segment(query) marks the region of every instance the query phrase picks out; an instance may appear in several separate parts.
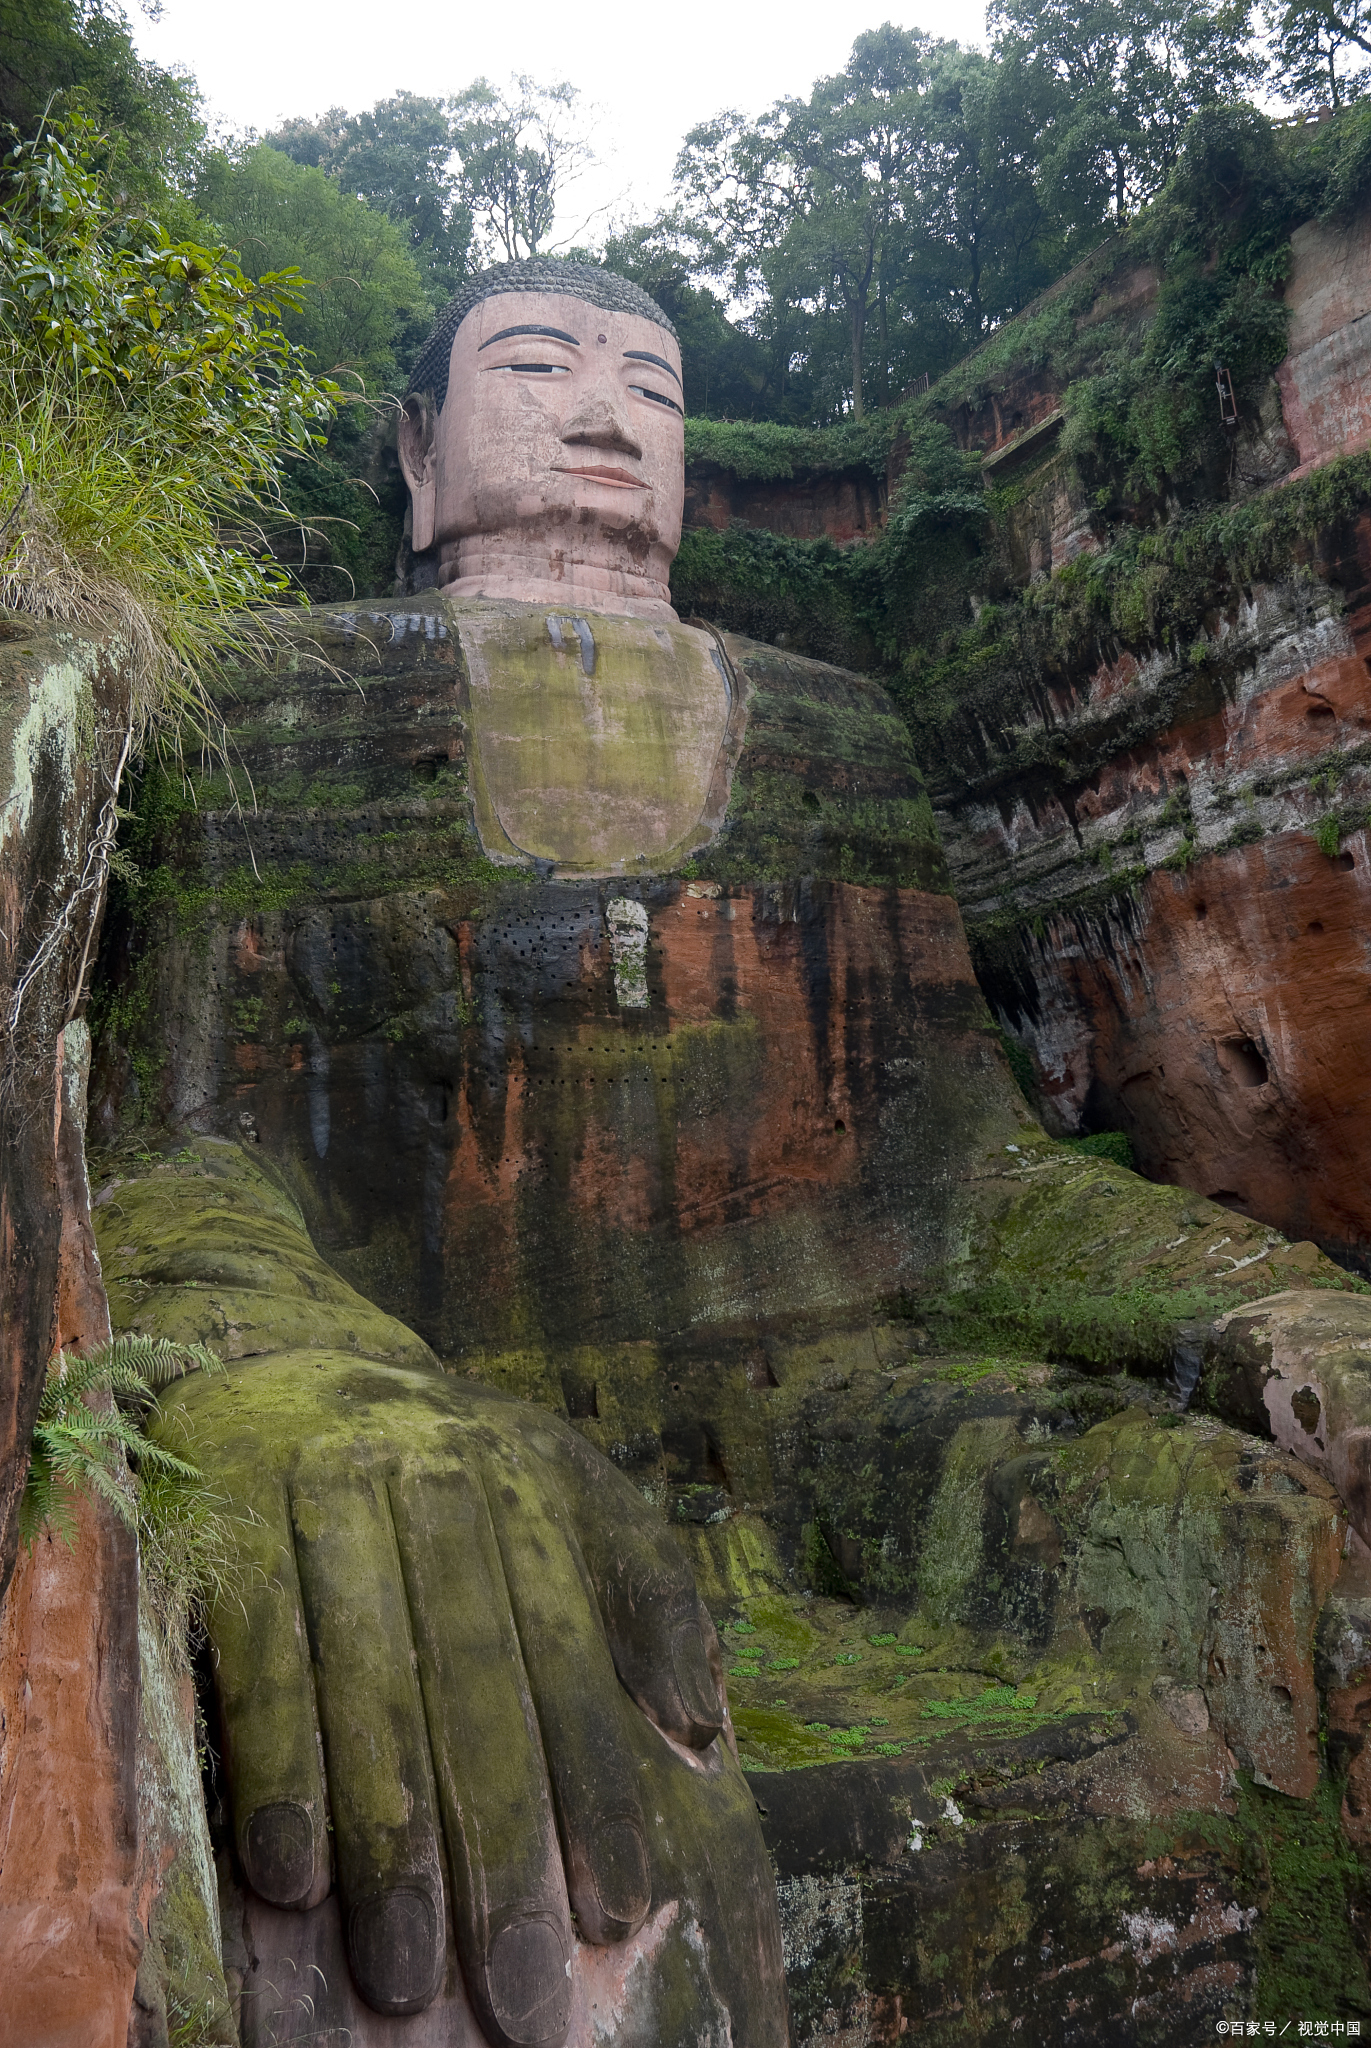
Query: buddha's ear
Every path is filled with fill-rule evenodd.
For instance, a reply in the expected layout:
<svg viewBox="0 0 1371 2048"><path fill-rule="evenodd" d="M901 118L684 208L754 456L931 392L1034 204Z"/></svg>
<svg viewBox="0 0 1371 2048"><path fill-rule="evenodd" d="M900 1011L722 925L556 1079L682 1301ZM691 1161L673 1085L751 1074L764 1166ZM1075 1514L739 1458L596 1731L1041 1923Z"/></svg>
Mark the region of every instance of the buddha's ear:
<svg viewBox="0 0 1371 2048"><path fill-rule="evenodd" d="M437 416L431 398L412 394L404 400L398 435L398 451L401 468L411 495L412 509L412 549L417 555L426 552L434 542L436 515L436 484Z"/></svg>

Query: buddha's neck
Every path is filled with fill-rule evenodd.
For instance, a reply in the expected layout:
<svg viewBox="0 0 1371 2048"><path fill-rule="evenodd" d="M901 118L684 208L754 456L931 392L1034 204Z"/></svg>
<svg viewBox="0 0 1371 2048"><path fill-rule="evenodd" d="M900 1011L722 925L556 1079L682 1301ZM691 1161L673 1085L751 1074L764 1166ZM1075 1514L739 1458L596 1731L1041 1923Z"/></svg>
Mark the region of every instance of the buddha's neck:
<svg viewBox="0 0 1371 2048"><path fill-rule="evenodd" d="M616 611L651 620L676 621L666 576L670 563L664 549L654 548L648 559L650 568L662 571L659 577L624 567L622 554L576 540L573 545L537 548L522 538L496 534L469 536L442 546L438 584L445 596L463 599L487 597L561 606L580 604L591 610Z"/></svg>

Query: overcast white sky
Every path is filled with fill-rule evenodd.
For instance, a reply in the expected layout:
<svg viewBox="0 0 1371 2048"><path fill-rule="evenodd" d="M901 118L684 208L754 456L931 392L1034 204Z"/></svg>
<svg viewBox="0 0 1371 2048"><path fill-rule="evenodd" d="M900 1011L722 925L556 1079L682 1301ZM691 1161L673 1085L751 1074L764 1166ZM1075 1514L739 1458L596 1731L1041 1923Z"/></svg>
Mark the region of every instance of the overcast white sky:
<svg viewBox="0 0 1371 2048"><path fill-rule="evenodd" d="M728 105L754 114L784 94L805 92L814 79L842 68L855 35L888 19L969 44L984 42L984 0L923 0L912 8L874 0L869 11L851 12L829 0L682 0L681 6L607 4L599 0L486 0L485 6L406 0L389 10L354 0L164 0L160 22L131 15L142 55L195 73L213 116L231 129L270 130L283 116L315 114L334 104L358 111L401 89L435 97L455 93L480 75L502 84L515 71L545 82L567 79L601 110L594 138L600 162L567 195L557 232L569 237L594 207L646 215L665 197L680 139L691 126ZM602 213L585 238L595 239Z"/></svg>

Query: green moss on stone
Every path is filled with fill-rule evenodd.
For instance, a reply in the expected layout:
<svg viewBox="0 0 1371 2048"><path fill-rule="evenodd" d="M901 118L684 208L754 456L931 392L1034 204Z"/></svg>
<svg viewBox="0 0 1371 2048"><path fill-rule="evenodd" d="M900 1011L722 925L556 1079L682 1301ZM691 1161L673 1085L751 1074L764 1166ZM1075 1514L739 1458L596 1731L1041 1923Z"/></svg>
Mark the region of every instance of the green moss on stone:
<svg viewBox="0 0 1371 2048"><path fill-rule="evenodd" d="M1357 1934L1368 1905L1368 1872L1350 1846L1340 1824L1340 1789L1325 1781L1313 1801L1297 1801L1260 1786L1245 1774L1240 1782L1237 1828L1242 1861L1262 1892L1257 1921L1258 1977L1254 2017L1283 2026L1305 2020L1331 2021L1371 2015L1371 1993L1364 1947Z"/></svg>

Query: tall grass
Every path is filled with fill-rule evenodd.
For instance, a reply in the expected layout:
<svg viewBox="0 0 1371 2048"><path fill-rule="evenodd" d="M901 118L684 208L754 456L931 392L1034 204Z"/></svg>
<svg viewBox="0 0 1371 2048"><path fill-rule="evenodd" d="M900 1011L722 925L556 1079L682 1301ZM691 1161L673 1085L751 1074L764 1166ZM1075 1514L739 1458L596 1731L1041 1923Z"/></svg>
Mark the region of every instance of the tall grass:
<svg viewBox="0 0 1371 2048"><path fill-rule="evenodd" d="M97 138L87 125L76 120L14 147L0 166L0 605L112 632L128 678L132 746L179 729L214 730L205 683L225 654L262 632L251 615L287 596L290 576L268 547L263 524L288 521L284 490L288 464L318 444L340 393L328 379L316 379L284 333L282 319L298 307L301 279L292 272L250 281L226 250L171 240L154 219L126 212L106 195L91 164Z"/></svg>
<svg viewBox="0 0 1371 2048"><path fill-rule="evenodd" d="M265 652L273 631L263 611L289 593L289 575L266 544L263 522L287 518L283 488L289 461L312 453L341 393L329 380L314 379L281 323L301 303L299 275L285 272L252 282L225 249L172 241L157 221L113 202L92 167L97 138L89 124L75 118L11 149L0 165L0 604L105 636L123 688L88 750L99 804L75 881L52 891L53 905L15 970L0 1025L0 1095L11 1095L17 1073L51 1057L50 1021L36 1015L49 971L84 925L88 958L116 831L118 790L127 764L152 735L177 753L187 733L222 752L224 736L209 686L227 653Z"/></svg>

